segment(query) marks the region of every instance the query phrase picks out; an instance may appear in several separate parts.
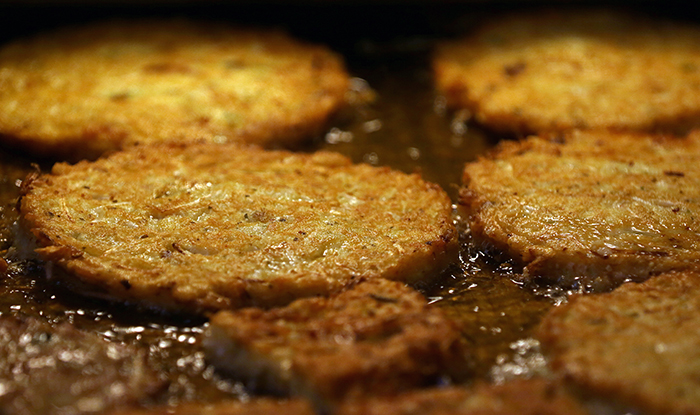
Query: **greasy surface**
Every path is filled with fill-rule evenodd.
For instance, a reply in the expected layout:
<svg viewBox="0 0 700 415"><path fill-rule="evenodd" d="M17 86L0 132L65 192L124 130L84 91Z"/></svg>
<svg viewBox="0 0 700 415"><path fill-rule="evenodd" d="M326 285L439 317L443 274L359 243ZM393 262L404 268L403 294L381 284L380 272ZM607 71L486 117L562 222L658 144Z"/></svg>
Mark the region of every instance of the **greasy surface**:
<svg viewBox="0 0 700 415"><path fill-rule="evenodd" d="M433 384L442 376L453 374L465 378L469 369L467 351L456 325L437 307L429 305L421 294L399 282L378 279L363 282L334 297L297 300L286 307L266 311L254 308L233 312L223 311L212 316L204 344L208 357L215 366L232 376L242 378L262 389L275 390L287 395L308 397L318 408L328 408L345 399L376 395L385 395Z"/></svg>
<svg viewBox="0 0 700 415"><path fill-rule="evenodd" d="M304 154L208 143L199 145L140 147L93 162L55 165L51 174L28 179L21 201L22 227L37 237L40 257L66 270L66 278L76 278L96 295L143 302L168 309L200 311L252 305L269 306L285 304L295 298L329 293L352 283L357 277L382 277L416 284L432 280L456 257L458 246L448 196L438 187L412 175L364 164L353 164L340 154L327 152Z"/></svg>
<svg viewBox="0 0 700 415"><path fill-rule="evenodd" d="M22 179L26 178L29 161L20 157L0 151L0 251L4 255L8 249L12 246L14 239L13 224L17 219L15 207L18 186Z"/></svg>
<svg viewBox="0 0 700 415"><path fill-rule="evenodd" d="M585 12L575 10L567 12L538 12L520 15L500 16L465 38L443 42L437 49L433 60L437 86L447 97L448 105L454 108L467 108L477 121L499 131L509 131L521 134L546 131L560 131L572 128L608 128L628 130L678 130L688 125L699 125L700 118L700 28L633 15L603 11Z"/></svg>
<svg viewBox="0 0 700 415"><path fill-rule="evenodd" d="M176 140L206 139L218 142L242 140L255 143L288 145L301 142L322 131L328 118L343 102L349 81L341 58L325 48L296 41L279 32L236 28L210 22L191 22L183 20L148 20L144 21L109 21L47 33L5 45L0 51L0 139L36 155L75 160L85 157L93 158L105 152L136 143Z"/></svg>
<svg viewBox="0 0 700 415"><path fill-rule="evenodd" d="M430 301L445 311L449 317L459 324L462 334L468 342L470 354L474 361L473 372L476 378L501 382L524 376L529 377L547 372L545 360L539 349L539 342L530 336L533 329L538 325L541 318L551 307L565 299L566 292L558 288L541 288L514 284L513 280L516 276L507 264L496 265L490 261L472 243L466 242L462 256L464 260L459 270L455 270L438 288L429 291Z"/></svg>
<svg viewBox="0 0 700 415"><path fill-rule="evenodd" d="M586 389L622 402L649 414L700 414L700 386L697 381L700 370L700 319L697 314L700 309L700 273L669 273L651 279L642 284L628 283L607 294L572 297L569 303L554 310L546 316L539 331L539 336L547 352L551 355L553 370L570 381Z"/></svg>
<svg viewBox="0 0 700 415"><path fill-rule="evenodd" d="M337 415L509 415L515 414L524 415L582 415L587 414L582 405L559 384L539 378L518 380L497 385L480 384L470 387L454 387L427 389L386 398L372 398L349 403L338 410Z"/></svg>
<svg viewBox="0 0 700 415"><path fill-rule="evenodd" d="M525 279L543 278L567 286L604 291L628 279L642 280L664 271L700 267L700 218L697 214L700 200L700 135L685 139L601 133L575 132L550 141L534 136L522 142L505 142L490 156L465 166L464 187L460 194L460 206L471 227L472 237L481 244L494 246L523 266Z"/></svg>
<svg viewBox="0 0 700 415"><path fill-rule="evenodd" d="M146 354L132 347L110 342L100 336L83 332L68 324L51 325L33 318L18 318L2 316L0 320L0 403L3 413L14 414L95 413L143 401L152 396L166 385L163 379L159 379L156 372L146 365Z"/></svg>

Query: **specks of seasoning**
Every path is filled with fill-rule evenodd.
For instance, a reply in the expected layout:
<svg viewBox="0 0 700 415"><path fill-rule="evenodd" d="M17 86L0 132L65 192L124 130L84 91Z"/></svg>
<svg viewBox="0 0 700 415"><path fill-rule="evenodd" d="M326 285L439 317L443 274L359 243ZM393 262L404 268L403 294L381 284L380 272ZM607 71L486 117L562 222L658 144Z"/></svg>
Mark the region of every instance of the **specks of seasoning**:
<svg viewBox="0 0 700 415"><path fill-rule="evenodd" d="M176 242L172 243L172 245L174 250L180 253L184 253L184 251L180 245Z"/></svg>
<svg viewBox="0 0 700 415"><path fill-rule="evenodd" d="M527 66L526 63L522 62L518 62L511 65L506 65L504 68L504 74L508 76L509 77L514 77L520 74L525 70Z"/></svg>
<svg viewBox="0 0 700 415"><path fill-rule="evenodd" d="M683 172L673 171L664 171L664 175L668 176L679 177L685 177L685 175Z"/></svg>

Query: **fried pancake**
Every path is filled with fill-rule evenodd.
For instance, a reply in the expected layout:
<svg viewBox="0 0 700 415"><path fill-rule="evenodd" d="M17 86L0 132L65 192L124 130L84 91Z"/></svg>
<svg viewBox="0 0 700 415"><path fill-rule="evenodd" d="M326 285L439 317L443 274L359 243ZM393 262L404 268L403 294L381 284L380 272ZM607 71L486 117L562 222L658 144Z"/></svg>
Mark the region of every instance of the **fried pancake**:
<svg viewBox="0 0 700 415"><path fill-rule="evenodd" d="M553 370L579 386L650 414L700 414L700 385L697 380L700 370L700 274L687 272L660 275L642 283L626 283L611 293L573 296L568 303L552 310L544 319L538 331L544 349L549 353Z"/></svg>
<svg viewBox="0 0 700 415"><path fill-rule="evenodd" d="M362 400L351 401L341 406L335 415L511 415L515 414L524 415L584 415L588 413L581 404L562 387L550 381L538 378L513 380L500 385L480 383L471 387L457 387L433 388L414 391L389 397L374 397Z"/></svg>
<svg viewBox="0 0 700 415"><path fill-rule="evenodd" d="M152 397L166 385L154 370L147 366L145 354L129 346L108 342L97 334L83 332L68 324L51 324L31 318L19 318L3 316L0 320L0 407L3 414L92 414L126 405L138 403Z"/></svg>
<svg viewBox="0 0 700 415"><path fill-rule="evenodd" d="M697 214L700 201L700 133L684 139L644 135L576 131L552 140L536 137L519 142L504 142L489 156L465 166L460 197L460 211L468 223L475 242L494 247L523 267L523 277L528 280L541 279L567 286L596 290L606 290L628 279L641 280L665 271L700 267L700 218Z"/></svg>
<svg viewBox="0 0 700 415"><path fill-rule="evenodd" d="M364 282L338 295L327 298L300 299L286 307L269 310L251 308L235 311L221 311L213 316L204 343L209 360L222 371L246 380L260 388L308 398L321 410L327 410L344 399L395 393L434 383L441 376L457 373L464 374L467 369L467 353L458 328L439 308L429 306L422 295L399 282L376 279Z"/></svg>
<svg viewBox="0 0 700 415"><path fill-rule="evenodd" d="M458 246L450 199L439 186L423 181L419 176L364 164L354 165L341 154L326 152L305 154L282 151L265 151L255 147L207 143L186 145L170 143L136 147L93 162L85 161L72 165L58 162L51 173L26 179L20 203L21 229L37 238L37 253L45 260L56 265L65 279L90 294L155 305L166 309L198 312L251 305L270 306L285 304L298 297L326 294L344 287L359 278L386 278L416 284L432 279L456 257Z"/></svg>
<svg viewBox="0 0 700 415"><path fill-rule="evenodd" d="M321 131L330 115L343 103L349 80L340 57L326 48L297 41L280 32L234 28L221 24L180 20L154 21L114 21L64 29L9 43L0 50L0 139L10 145L23 148L37 155L77 160L83 157L93 158L107 151L119 149L132 144L173 140L205 139L217 142L239 140L264 145L293 145Z"/></svg>
<svg viewBox="0 0 700 415"><path fill-rule="evenodd" d="M124 409L111 412L108 415L162 415L166 414L171 415L273 415L277 414L292 415L315 415L316 413L308 402L300 399L286 400L278 400L270 398L255 398L248 401L227 401L212 403L188 403L175 406L167 406L150 408L134 409Z"/></svg>
<svg viewBox="0 0 700 415"><path fill-rule="evenodd" d="M445 96L449 107L468 109L477 121L495 130L522 134L568 130L574 128L606 128L629 131L684 130L700 121L700 28L679 23L609 11L572 10L510 15L485 25L466 38L441 42L436 49L433 62L436 89Z"/></svg>

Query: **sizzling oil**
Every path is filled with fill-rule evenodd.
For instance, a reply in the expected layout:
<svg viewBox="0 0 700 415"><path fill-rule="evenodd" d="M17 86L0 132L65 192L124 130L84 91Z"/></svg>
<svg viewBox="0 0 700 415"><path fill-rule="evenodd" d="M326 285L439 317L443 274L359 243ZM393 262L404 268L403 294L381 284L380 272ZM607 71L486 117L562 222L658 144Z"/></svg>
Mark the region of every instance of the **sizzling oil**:
<svg viewBox="0 0 700 415"><path fill-rule="evenodd" d="M440 97L433 93L430 77L428 43L411 49L400 43L382 44L380 61L375 63L381 67L359 68L355 71L376 93L375 102L359 111L352 123L343 130L334 130L320 147L344 153L358 162L389 166L408 172L418 172L427 180L437 183L456 201L464 164L475 159L489 149L498 139L466 121L464 114L446 112ZM513 270L506 264L495 263L470 243L469 236L464 234L460 263L447 272L441 283L424 292L434 305L444 308L460 325L475 357L475 377L498 381L515 376L529 376L543 369L543 360L531 335L542 316L556 301L557 296L519 285L515 280Z"/></svg>

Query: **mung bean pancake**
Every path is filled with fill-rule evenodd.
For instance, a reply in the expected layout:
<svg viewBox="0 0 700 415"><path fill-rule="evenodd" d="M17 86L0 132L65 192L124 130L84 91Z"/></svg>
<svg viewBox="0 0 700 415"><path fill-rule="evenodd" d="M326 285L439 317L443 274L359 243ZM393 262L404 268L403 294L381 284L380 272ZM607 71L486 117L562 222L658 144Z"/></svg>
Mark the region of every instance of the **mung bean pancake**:
<svg viewBox="0 0 700 415"><path fill-rule="evenodd" d="M284 304L298 297L320 295L341 289L359 278L386 278L416 284L432 280L456 257L458 246L450 199L439 186L424 181L417 175L361 164L354 165L341 154L326 152L310 154L265 150L233 144L202 143L185 145L169 143L135 147L92 162L57 163L50 174L34 175L25 180L20 204L21 228L37 239L39 256L53 265L54 275L65 275L80 290L117 299L148 303L165 308L202 311L251 305L268 306Z"/></svg>
<svg viewBox="0 0 700 415"><path fill-rule="evenodd" d="M435 384L444 376L455 374L465 376L469 369L467 350L458 326L437 307L431 306L421 294L399 282L376 279L359 284L331 298L311 298L297 300L286 307L267 310L252 308L235 311L221 311L213 316L204 343L208 358L214 365L230 375L244 379L260 388L310 399L323 414L345 400L375 395L388 395Z"/></svg>
<svg viewBox="0 0 700 415"><path fill-rule="evenodd" d="M575 131L566 135L546 138L534 136L519 142L505 141L489 155L465 166L460 197L460 211L470 227L472 236L477 243L494 248L523 268L523 277L528 280L539 279L569 287L604 291L629 279L642 280L664 271L700 268L700 218L697 214L700 202L700 135L696 133L686 138L585 131Z"/></svg>
<svg viewBox="0 0 700 415"><path fill-rule="evenodd" d="M686 24L613 11L560 10L548 12L535 12L502 16L461 39L444 41L437 46L433 61L437 90L446 97L449 107L468 109L477 121L495 130L523 134L583 128L602 128L643 131L662 130L682 130L700 123L700 28Z"/></svg>
<svg viewBox="0 0 700 415"><path fill-rule="evenodd" d="M341 57L325 47L304 43L278 31L231 27L213 22L177 20L102 21L82 27L66 28L9 43L0 49L0 137L6 144L22 148L36 155L77 160L83 157L94 158L107 151L119 149L131 144L172 140L206 139L217 142L239 140L264 145L292 146L322 131L330 115L343 104L349 80Z"/></svg>
<svg viewBox="0 0 700 415"><path fill-rule="evenodd" d="M569 302L552 310L544 319L539 330L539 337L546 352L550 355L552 368L558 374L595 395L601 395L647 414L700 414L700 385L697 380L700 372L700 274L693 272L679 273L675 272L654 277L643 283L626 283L610 293L591 295L578 295L570 298Z"/></svg>

